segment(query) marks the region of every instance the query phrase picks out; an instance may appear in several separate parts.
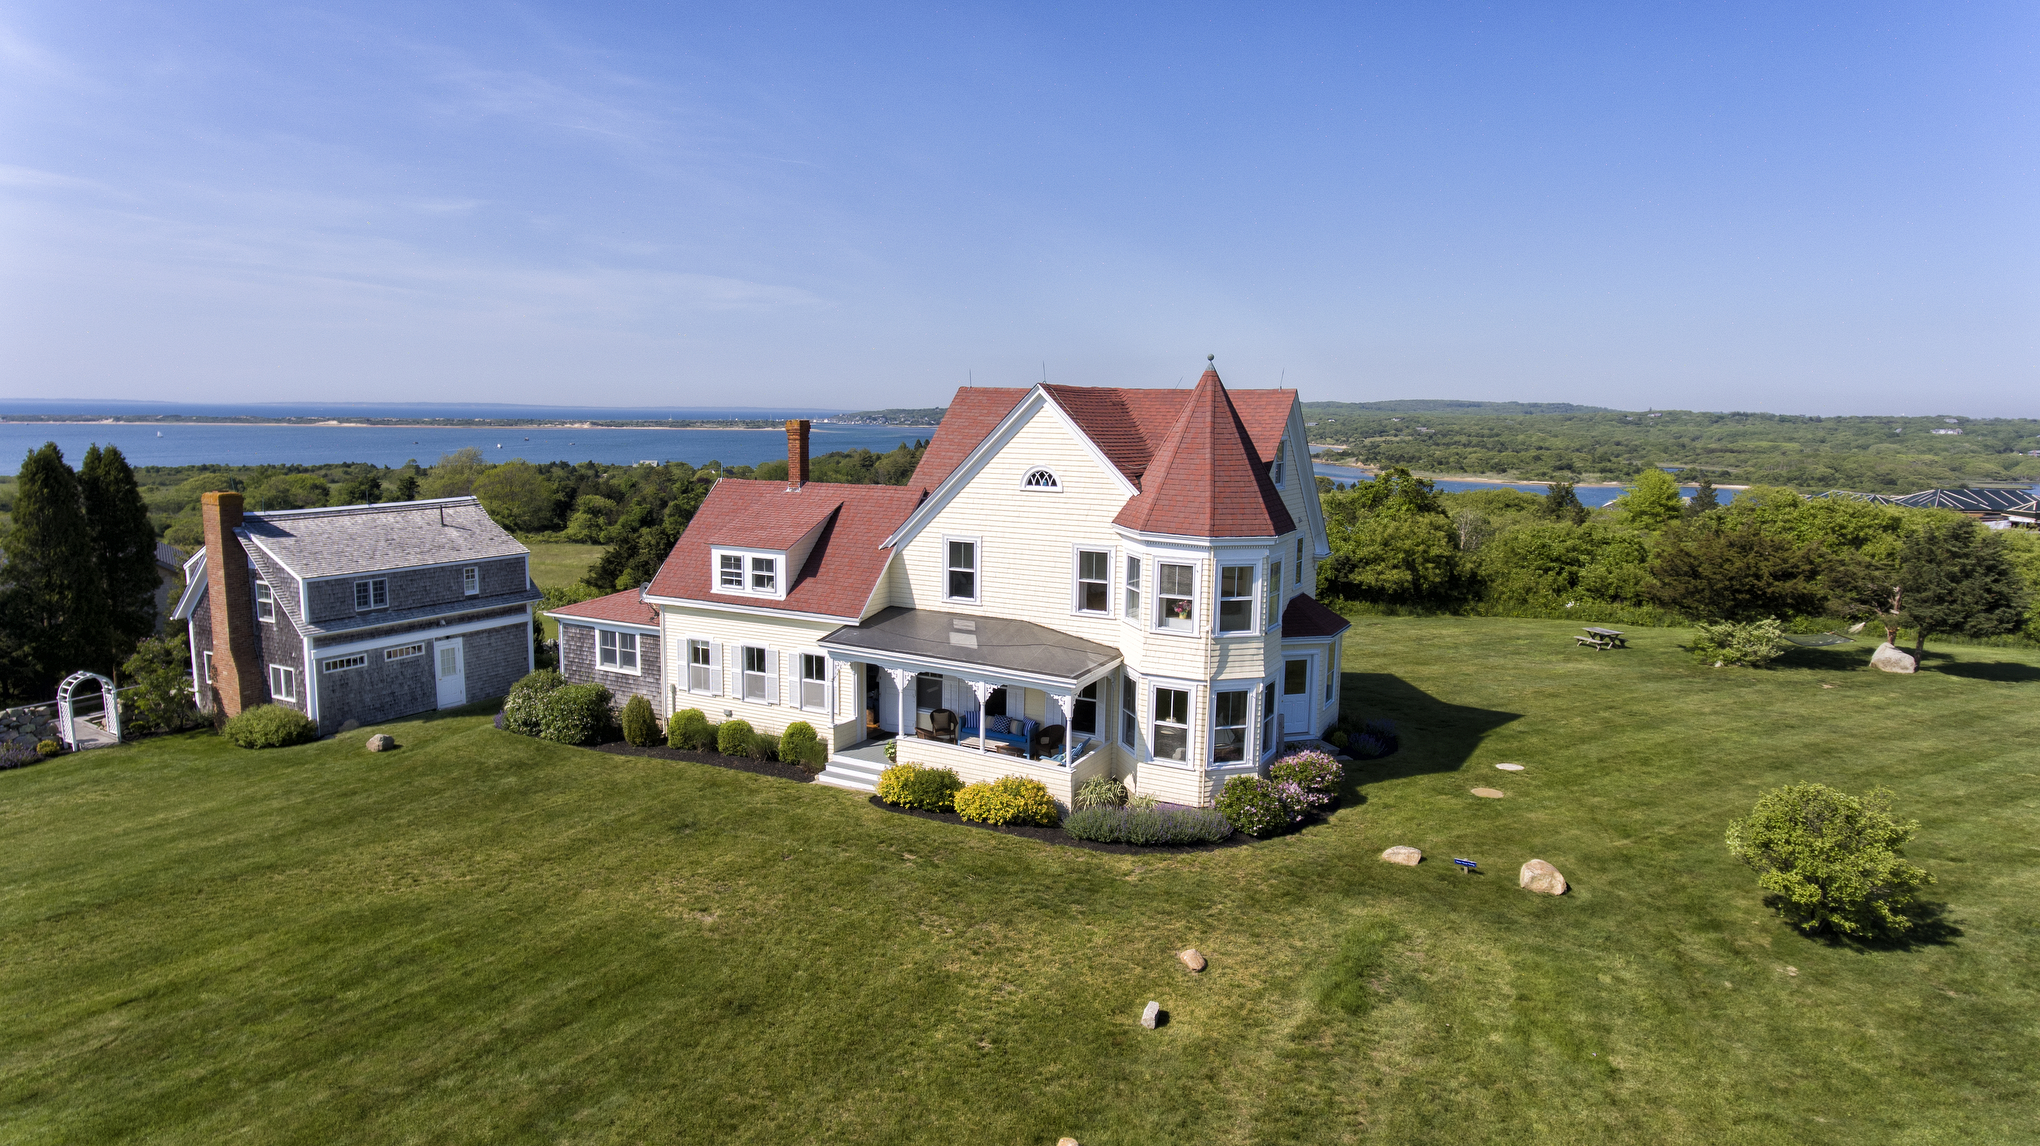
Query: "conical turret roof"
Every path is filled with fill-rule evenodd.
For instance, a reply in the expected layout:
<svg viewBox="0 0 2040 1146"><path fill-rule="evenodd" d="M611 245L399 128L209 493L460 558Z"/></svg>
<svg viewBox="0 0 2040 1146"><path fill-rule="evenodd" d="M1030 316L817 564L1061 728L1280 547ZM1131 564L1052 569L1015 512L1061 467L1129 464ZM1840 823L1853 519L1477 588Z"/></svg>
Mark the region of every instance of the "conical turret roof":
<svg viewBox="0 0 2040 1146"><path fill-rule="evenodd" d="M1294 531L1294 522L1250 444L1249 436L1214 367L1205 370L1187 403L1140 476L1141 492L1126 504L1114 523L1141 532L1189 537L1273 537Z"/></svg>

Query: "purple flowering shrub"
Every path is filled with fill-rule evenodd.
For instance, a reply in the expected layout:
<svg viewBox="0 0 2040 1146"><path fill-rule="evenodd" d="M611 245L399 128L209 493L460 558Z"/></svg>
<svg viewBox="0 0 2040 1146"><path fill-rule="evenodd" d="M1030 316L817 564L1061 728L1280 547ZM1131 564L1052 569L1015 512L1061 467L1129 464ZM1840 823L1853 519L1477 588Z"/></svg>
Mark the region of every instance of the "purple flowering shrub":
<svg viewBox="0 0 2040 1146"><path fill-rule="evenodd" d="M1306 813L1327 807L1336 797L1343 774L1342 766L1330 754L1309 749L1277 760L1269 769L1270 778L1284 792L1285 800L1291 803L1299 819Z"/></svg>

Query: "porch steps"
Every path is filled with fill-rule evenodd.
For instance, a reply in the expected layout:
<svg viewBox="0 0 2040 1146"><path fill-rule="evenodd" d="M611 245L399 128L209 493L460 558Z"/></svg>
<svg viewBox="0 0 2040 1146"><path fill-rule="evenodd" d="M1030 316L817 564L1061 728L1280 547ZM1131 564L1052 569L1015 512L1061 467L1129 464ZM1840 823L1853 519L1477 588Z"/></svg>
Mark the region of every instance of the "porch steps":
<svg viewBox="0 0 2040 1146"><path fill-rule="evenodd" d="M875 794L884 764L871 762L835 753L828 762L823 772L816 777L815 782L845 789Z"/></svg>

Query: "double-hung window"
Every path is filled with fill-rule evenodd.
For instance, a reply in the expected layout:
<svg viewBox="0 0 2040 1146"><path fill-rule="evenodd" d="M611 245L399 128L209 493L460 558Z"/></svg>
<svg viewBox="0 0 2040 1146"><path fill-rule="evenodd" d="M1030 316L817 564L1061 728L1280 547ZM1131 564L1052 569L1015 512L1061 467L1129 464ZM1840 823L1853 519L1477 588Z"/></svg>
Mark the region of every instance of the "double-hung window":
<svg viewBox="0 0 2040 1146"><path fill-rule="evenodd" d="M688 640L686 644L688 659L688 688L690 692L712 695L718 691L714 673L714 655L712 642L704 640Z"/></svg>
<svg viewBox="0 0 2040 1146"><path fill-rule="evenodd" d="M479 571L478 567L465 567L462 571L463 594L467 596L479 595L480 590Z"/></svg>
<svg viewBox="0 0 2040 1146"><path fill-rule="evenodd" d="M206 684L212 684L214 680L213 655L211 651L207 650L202 653L204 680Z"/></svg>
<svg viewBox="0 0 2040 1146"><path fill-rule="evenodd" d="M1099 701L1102 694L1102 681L1095 681L1078 692L1076 696L1071 719L1071 728L1076 734L1097 735Z"/></svg>
<svg viewBox="0 0 2040 1146"><path fill-rule="evenodd" d="M258 581L254 583L255 609L258 619L267 622L274 622L276 617L273 591L266 582Z"/></svg>
<svg viewBox="0 0 2040 1146"><path fill-rule="evenodd" d="M1157 563L1157 583L1158 623L1161 628L1190 631L1195 629L1194 606L1194 571L1192 566L1185 564Z"/></svg>
<svg viewBox="0 0 2040 1146"><path fill-rule="evenodd" d="M1076 607L1079 612L1110 614L1109 587L1110 551L1078 550L1077 555Z"/></svg>
<svg viewBox="0 0 2040 1146"><path fill-rule="evenodd" d="M949 540L946 544L946 597L951 600L976 601L978 597L978 565L977 542L968 540Z"/></svg>
<svg viewBox="0 0 2040 1146"><path fill-rule="evenodd" d="M1218 613L1219 632L1249 632L1253 629L1254 597L1254 568L1250 566L1229 566L1221 568Z"/></svg>
<svg viewBox="0 0 2040 1146"><path fill-rule="evenodd" d="M1131 676L1123 674L1120 679L1121 717L1120 737L1123 744L1129 748L1136 748L1138 727L1137 706L1137 689Z"/></svg>
<svg viewBox="0 0 2040 1146"><path fill-rule="evenodd" d="M1128 556L1125 561L1125 615L1128 620L1138 622L1141 617L1141 558Z"/></svg>
<svg viewBox="0 0 2040 1146"><path fill-rule="evenodd" d="M1327 667L1323 675L1323 702L1329 704L1333 701L1338 677L1338 648L1336 644L1327 654Z"/></svg>
<svg viewBox="0 0 2040 1146"><path fill-rule="evenodd" d="M1270 561L1267 589L1264 628L1272 627L1279 622L1282 606L1281 592L1282 572L1282 563L1278 558Z"/></svg>
<svg viewBox="0 0 2040 1146"><path fill-rule="evenodd" d="M1152 744L1154 758L1185 762L1188 758L1189 730L1189 691L1184 689L1158 687L1153 690Z"/></svg>
<svg viewBox="0 0 2040 1146"><path fill-rule="evenodd" d="M827 658L823 655L803 653L801 657L800 708L812 711L823 711L829 708L827 686Z"/></svg>
<svg viewBox="0 0 2040 1146"><path fill-rule="evenodd" d="M718 589L742 592L745 586L744 569L744 558L740 555L724 554L719 557L719 572Z"/></svg>
<svg viewBox="0 0 2040 1146"><path fill-rule="evenodd" d="M1261 738L1260 743L1261 753L1264 758L1272 753L1277 747L1275 735L1276 695L1277 681L1271 677L1260 689L1261 701Z"/></svg>
<svg viewBox="0 0 2040 1146"><path fill-rule="evenodd" d="M1271 480L1275 486L1280 487L1284 484L1286 467L1286 441L1278 443L1270 472Z"/></svg>
<svg viewBox="0 0 2040 1146"><path fill-rule="evenodd" d="M269 670L270 688L272 699L288 701L295 699L296 672L293 668L280 665L270 665Z"/></svg>
<svg viewBox="0 0 2040 1146"><path fill-rule="evenodd" d="M755 593L777 593L777 558L752 556L750 560L750 590Z"/></svg>
<svg viewBox="0 0 2040 1146"><path fill-rule="evenodd" d="M635 673L639 672L638 635L633 633L622 633L606 629L597 631L598 647L598 666L613 671Z"/></svg>
<svg viewBox="0 0 2040 1146"><path fill-rule="evenodd" d="M357 581L354 584L355 608L359 611L386 608L388 604L387 581L384 577Z"/></svg>
<svg viewBox="0 0 2040 1146"><path fill-rule="evenodd" d="M1244 760L1249 718L1249 704L1250 690L1243 689L1234 691L1221 691L1213 693L1213 729L1212 758L1214 763L1232 763Z"/></svg>
<svg viewBox="0 0 2040 1146"><path fill-rule="evenodd" d="M1303 575L1304 547L1305 543L1303 537L1298 537L1296 544L1296 563L1297 577L1300 584Z"/></svg>
<svg viewBox="0 0 2040 1146"><path fill-rule="evenodd" d="M742 695L744 700L761 703L771 703L772 699L768 694L770 671L768 667L771 654L766 648L754 646L745 646L741 648L742 664Z"/></svg>

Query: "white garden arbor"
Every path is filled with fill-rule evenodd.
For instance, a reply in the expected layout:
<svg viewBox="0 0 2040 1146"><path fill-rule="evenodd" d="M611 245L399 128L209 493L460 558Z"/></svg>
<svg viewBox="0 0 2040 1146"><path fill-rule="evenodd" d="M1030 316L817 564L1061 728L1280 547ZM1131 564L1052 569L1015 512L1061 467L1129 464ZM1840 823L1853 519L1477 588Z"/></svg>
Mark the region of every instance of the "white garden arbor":
<svg viewBox="0 0 2040 1146"><path fill-rule="evenodd" d="M114 683L106 677L96 673L80 670L65 678L58 688L59 727L67 748L74 751L117 744L120 739L120 721L118 700ZM102 699L102 709L97 727L88 720L86 733L81 736L78 730L75 706L80 686L96 684ZM84 696L89 699L89 689Z"/></svg>

